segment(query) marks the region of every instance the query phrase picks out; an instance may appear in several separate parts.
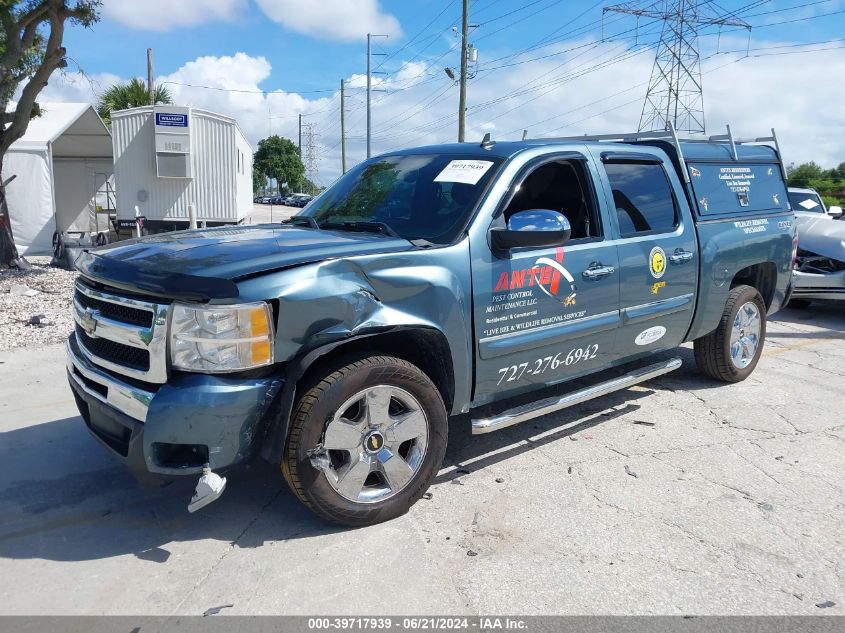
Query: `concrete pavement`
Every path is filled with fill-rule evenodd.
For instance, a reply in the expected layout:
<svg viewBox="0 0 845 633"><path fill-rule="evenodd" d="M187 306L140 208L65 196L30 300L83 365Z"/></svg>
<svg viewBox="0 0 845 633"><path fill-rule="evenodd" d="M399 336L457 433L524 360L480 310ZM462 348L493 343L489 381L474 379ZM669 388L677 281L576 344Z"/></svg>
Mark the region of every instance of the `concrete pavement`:
<svg viewBox="0 0 845 633"><path fill-rule="evenodd" d="M197 614L226 604L225 614L370 614L444 613L597 614L845 614L845 311L833 305L802 311L785 310L771 320L765 354L752 378L735 386L718 384L697 375L690 348L679 350L685 366L674 374L569 410L485 436L470 438L464 419L453 420L446 463L430 493L403 518L356 531L330 526L316 519L290 495L277 468L259 462L231 474L223 499L193 515L185 510L195 481L179 481L162 488L142 488L86 434L64 378L62 347L0 353L0 614Z"/></svg>

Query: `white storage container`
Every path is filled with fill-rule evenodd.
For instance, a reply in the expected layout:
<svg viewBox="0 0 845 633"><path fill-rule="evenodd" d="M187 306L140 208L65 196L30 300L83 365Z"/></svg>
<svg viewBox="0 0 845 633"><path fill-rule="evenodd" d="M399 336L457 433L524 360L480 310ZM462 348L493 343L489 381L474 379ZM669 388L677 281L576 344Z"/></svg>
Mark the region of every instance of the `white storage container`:
<svg viewBox="0 0 845 633"><path fill-rule="evenodd" d="M242 222L252 211L252 148L234 119L204 110L177 106L157 105L112 112L115 186L117 193L118 219L133 219L137 214L146 217L145 227L154 230L186 228L189 220L189 206L193 204L198 222L214 225Z"/></svg>

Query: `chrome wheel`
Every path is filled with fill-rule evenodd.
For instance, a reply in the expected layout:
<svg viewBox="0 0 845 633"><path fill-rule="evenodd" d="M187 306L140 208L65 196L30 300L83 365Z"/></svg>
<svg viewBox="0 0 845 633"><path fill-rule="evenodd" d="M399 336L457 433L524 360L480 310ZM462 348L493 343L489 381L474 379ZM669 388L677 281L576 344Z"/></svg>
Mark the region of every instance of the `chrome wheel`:
<svg viewBox="0 0 845 633"><path fill-rule="evenodd" d="M326 426L320 446L310 452L312 464L323 471L329 483L335 491L347 500L363 503L371 503L385 500L397 494L406 487L423 463L428 443L428 420L418 400L407 391L394 386L378 385L360 391L341 405Z"/></svg>
<svg viewBox="0 0 845 633"><path fill-rule="evenodd" d="M740 307L737 313L731 330L730 347L730 355L732 363L739 369L744 369L750 365L755 357L760 343L761 317L758 307L755 302L747 302Z"/></svg>

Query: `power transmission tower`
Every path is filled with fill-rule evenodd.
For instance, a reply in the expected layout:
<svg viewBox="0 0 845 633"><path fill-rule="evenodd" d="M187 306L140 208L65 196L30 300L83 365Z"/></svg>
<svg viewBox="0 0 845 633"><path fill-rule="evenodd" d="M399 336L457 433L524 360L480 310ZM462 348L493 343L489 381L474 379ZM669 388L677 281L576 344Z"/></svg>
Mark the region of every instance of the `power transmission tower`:
<svg viewBox="0 0 845 633"><path fill-rule="evenodd" d="M708 26L730 26L750 30L751 26L734 15L722 13L711 0L660 0L644 7L638 2L631 2L604 8L603 13L622 13L663 22L660 38L639 124L639 131L662 130L669 129L669 123L673 124L676 130L694 133L705 133L703 90L698 43L699 29Z"/></svg>
<svg viewBox="0 0 845 633"><path fill-rule="evenodd" d="M318 177L318 164L319 158L317 152L317 148L315 139L317 135L314 130L314 124L310 122L304 122L303 127L304 141L305 143L303 160L306 176L310 182L316 185L316 181Z"/></svg>

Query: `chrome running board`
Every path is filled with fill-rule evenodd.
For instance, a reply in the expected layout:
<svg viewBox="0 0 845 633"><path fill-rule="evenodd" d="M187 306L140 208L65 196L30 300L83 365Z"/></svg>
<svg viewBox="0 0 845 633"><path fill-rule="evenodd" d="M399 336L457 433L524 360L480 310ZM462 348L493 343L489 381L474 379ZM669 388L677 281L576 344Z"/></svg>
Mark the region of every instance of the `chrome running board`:
<svg viewBox="0 0 845 633"><path fill-rule="evenodd" d="M498 415L493 417L471 420L472 434L484 434L573 406L584 402L640 383L673 371L682 366L681 358L674 357L669 360L647 366L630 372L622 376L571 393L559 398L550 398L509 409Z"/></svg>

